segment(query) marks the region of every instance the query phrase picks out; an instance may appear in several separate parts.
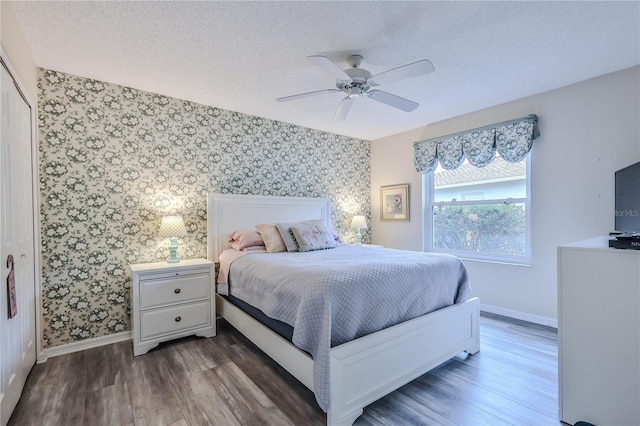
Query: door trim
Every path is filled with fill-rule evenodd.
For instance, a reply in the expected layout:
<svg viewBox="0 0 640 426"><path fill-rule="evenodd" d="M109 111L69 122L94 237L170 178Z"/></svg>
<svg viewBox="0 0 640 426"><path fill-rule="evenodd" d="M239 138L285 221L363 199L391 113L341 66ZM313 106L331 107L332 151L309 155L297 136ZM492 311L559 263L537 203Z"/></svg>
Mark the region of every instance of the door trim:
<svg viewBox="0 0 640 426"><path fill-rule="evenodd" d="M34 250L34 287L36 301L35 312L36 354L36 362L41 363L46 362L47 358L43 347L42 324L42 297L41 278L42 274L41 263L41 245L40 222L40 195L38 169L39 171L37 133L37 105L30 97L11 62L7 53L4 48L0 45L0 66L4 66L7 71L13 79L15 85L23 98L30 108L31 130L31 160L33 207L32 212L33 216Z"/></svg>

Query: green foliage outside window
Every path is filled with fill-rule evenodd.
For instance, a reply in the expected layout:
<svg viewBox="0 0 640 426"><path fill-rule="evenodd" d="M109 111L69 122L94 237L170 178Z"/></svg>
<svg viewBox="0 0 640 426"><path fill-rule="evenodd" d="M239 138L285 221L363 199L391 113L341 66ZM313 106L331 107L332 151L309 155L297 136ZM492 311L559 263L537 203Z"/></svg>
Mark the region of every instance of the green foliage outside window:
<svg viewBox="0 0 640 426"><path fill-rule="evenodd" d="M502 203L498 204L450 205L434 206L433 217L433 248L482 253L492 253L505 255L522 256L526 255L525 238L525 203Z"/></svg>

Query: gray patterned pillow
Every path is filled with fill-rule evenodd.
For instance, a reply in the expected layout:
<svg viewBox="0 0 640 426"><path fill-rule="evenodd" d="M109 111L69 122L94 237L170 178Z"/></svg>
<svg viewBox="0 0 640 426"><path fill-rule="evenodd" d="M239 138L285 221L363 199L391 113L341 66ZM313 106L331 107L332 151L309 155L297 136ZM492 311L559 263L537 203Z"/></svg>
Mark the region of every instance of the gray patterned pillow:
<svg viewBox="0 0 640 426"><path fill-rule="evenodd" d="M336 242L333 236L322 223L314 222L300 222L290 227L290 230L300 251L303 252L333 248L336 247Z"/></svg>
<svg viewBox="0 0 640 426"><path fill-rule="evenodd" d="M320 224L325 227L324 221L320 219L312 219L298 222L280 223L275 224L279 232L286 247L286 251L291 252L295 252L299 251L299 249L295 239L291 233L290 230L291 227L300 223L316 223ZM339 235L336 231L332 229L328 229L328 230L334 238L336 243L342 243L341 239Z"/></svg>

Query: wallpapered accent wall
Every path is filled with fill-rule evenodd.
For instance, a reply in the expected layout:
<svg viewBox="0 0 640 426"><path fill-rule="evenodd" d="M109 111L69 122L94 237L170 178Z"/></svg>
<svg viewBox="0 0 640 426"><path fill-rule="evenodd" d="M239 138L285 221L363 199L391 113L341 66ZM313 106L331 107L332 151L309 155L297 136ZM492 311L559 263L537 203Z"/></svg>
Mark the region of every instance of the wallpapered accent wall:
<svg viewBox="0 0 640 426"><path fill-rule="evenodd" d="M356 239L349 227L353 214L370 215L370 142L229 111L49 70L39 70L39 145L42 249L43 339L47 347L129 330L129 264L165 260L168 254L167 240L156 237L161 217L166 214L183 214L189 235L179 240L178 256L184 258L206 257L206 196L208 192L319 197L329 197L332 202L332 222L345 241L350 242Z"/></svg>

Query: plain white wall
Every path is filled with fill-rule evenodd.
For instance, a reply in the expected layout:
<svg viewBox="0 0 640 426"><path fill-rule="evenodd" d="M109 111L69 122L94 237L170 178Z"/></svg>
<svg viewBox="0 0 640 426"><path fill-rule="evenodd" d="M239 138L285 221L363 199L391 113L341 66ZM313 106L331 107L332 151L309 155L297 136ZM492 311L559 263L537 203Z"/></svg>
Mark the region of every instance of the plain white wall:
<svg viewBox="0 0 640 426"><path fill-rule="evenodd" d="M37 80L36 67L34 63L28 46L25 39L10 1L2 0L0 3L0 43L12 64L19 80L23 84L32 103L35 103L37 98Z"/></svg>
<svg viewBox="0 0 640 426"><path fill-rule="evenodd" d="M556 257L558 245L606 234L614 228L614 219L610 212L614 206L614 171L640 161L640 66L625 70L430 125L400 134L373 141L371 146L372 196L372 242L392 248L422 250L422 176L413 169L413 142L466 130L531 114L538 114L541 137L534 141L532 152L532 267L464 260L469 272L474 295L479 296L484 310L553 326L557 325L557 286ZM410 182L410 222L380 222L379 186Z"/></svg>

